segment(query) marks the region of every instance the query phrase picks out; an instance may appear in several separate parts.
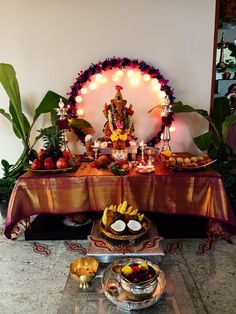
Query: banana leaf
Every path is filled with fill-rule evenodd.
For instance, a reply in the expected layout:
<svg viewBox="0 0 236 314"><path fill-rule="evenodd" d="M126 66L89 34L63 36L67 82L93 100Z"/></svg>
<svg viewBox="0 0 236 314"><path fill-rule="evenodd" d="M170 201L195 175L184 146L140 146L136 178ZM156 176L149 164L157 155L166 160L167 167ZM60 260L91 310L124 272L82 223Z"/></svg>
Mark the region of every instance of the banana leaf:
<svg viewBox="0 0 236 314"><path fill-rule="evenodd" d="M211 131L207 132L201 135L194 138L193 139L194 142L201 151L204 151L209 149L211 145L213 139L213 135Z"/></svg>
<svg viewBox="0 0 236 314"><path fill-rule="evenodd" d="M29 130L29 124L26 118L23 114L22 111L20 94L18 82L16 77L16 73L13 67L9 64L0 63L0 81L5 91L9 98L10 102L9 107L9 111L12 117L12 119L14 126L13 128L16 135L24 141L25 141L26 137L27 137L27 133Z"/></svg>
<svg viewBox="0 0 236 314"><path fill-rule="evenodd" d="M0 108L0 114L1 114L6 118L12 123L12 120L10 114L8 114L5 110Z"/></svg>
<svg viewBox="0 0 236 314"><path fill-rule="evenodd" d="M218 97L214 99L214 106L212 114L212 119L216 128L221 136L222 136L223 129L222 131L222 125L228 115L230 115L230 107L229 100L225 97Z"/></svg>
<svg viewBox="0 0 236 314"><path fill-rule="evenodd" d="M21 111L21 101L19 87L18 82L16 78L16 73L13 67L9 64L0 63L0 81L10 100L12 104L16 109L17 112Z"/></svg>
<svg viewBox="0 0 236 314"><path fill-rule="evenodd" d="M9 111L12 117L12 127L14 132L16 136L24 141L28 135L30 129L30 125L29 122L24 114L22 112L22 122L21 122L23 126L24 130L25 131L23 131L19 120L16 112L14 109L14 107L10 105L9 107Z"/></svg>
<svg viewBox="0 0 236 314"><path fill-rule="evenodd" d="M34 121L42 114L51 112L53 109L54 108L58 107L58 104L60 100L61 97L65 105L65 107L68 101L67 99L52 91L48 91L46 95L44 97L35 111Z"/></svg>
<svg viewBox="0 0 236 314"><path fill-rule="evenodd" d="M224 141L226 140L227 136L228 133L230 129L233 124L236 124L236 112L233 113L225 118L225 120L222 125L222 134Z"/></svg>
<svg viewBox="0 0 236 314"><path fill-rule="evenodd" d="M72 118L68 120L69 122L69 127L73 128L88 129L93 129L92 125L87 121L83 119L79 118Z"/></svg>

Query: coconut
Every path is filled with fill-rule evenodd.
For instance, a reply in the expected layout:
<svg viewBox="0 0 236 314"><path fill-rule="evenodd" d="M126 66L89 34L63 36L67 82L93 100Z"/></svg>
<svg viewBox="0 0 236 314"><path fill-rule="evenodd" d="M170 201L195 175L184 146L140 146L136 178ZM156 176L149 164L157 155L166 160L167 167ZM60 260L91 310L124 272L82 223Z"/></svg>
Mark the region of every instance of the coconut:
<svg viewBox="0 0 236 314"><path fill-rule="evenodd" d="M139 233L142 228L142 226L140 222L136 220L129 220L129 222L127 224L128 230L129 228L130 233Z"/></svg>
<svg viewBox="0 0 236 314"><path fill-rule="evenodd" d="M122 220L117 220L112 224L111 224L110 228L112 232L112 233L116 234L120 234L123 233L126 227L126 225L124 221Z"/></svg>

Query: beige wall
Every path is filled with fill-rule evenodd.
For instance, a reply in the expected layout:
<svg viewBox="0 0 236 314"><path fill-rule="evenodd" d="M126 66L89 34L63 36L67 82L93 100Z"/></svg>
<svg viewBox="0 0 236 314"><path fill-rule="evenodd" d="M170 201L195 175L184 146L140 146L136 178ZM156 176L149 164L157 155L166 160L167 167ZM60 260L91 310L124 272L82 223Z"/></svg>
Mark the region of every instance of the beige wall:
<svg viewBox="0 0 236 314"><path fill-rule="evenodd" d="M65 96L80 70L86 69L91 63L95 63L108 57L117 56L133 58L137 58L155 66L160 69L163 75L170 80L169 84L175 88L177 99L195 107L209 109L210 99L215 0L118 0L39 0L0 0L0 36L1 40L0 57L0 62L10 63L15 67L20 85L23 104L29 118L44 95L49 89ZM192 137L198 135L207 128L206 123L196 116L186 115L177 115L176 122L177 130L172 141L172 148L176 151L187 151L196 152L196 148L192 141ZM21 144L16 139L4 118L0 116L0 159L5 158L13 163L21 150ZM0 88L0 108L8 108L6 98ZM134 105L142 103L139 93L133 93L133 101ZM104 102L108 101L114 94L112 89L104 98ZM44 117L37 126L44 126ZM90 121L95 118L85 116Z"/></svg>

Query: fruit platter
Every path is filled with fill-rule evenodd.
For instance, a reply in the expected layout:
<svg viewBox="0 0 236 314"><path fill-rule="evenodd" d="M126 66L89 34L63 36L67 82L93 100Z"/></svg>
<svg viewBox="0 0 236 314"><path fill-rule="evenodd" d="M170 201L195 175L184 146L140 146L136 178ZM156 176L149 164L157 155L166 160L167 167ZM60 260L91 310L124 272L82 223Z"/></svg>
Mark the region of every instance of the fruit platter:
<svg viewBox="0 0 236 314"><path fill-rule="evenodd" d="M165 275L157 265L149 261L139 258L128 258L119 260L109 265L103 274L102 280L102 284L105 296L113 303L123 310L140 310L154 305L161 297L165 289L166 285Z"/></svg>
<svg viewBox="0 0 236 314"><path fill-rule="evenodd" d="M203 169L216 162L216 160L212 160L207 156L209 155L204 155L202 156L196 156L188 157L182 158L184 157L179 157L171 156L167 161L167 166L170 168L177 170L191 171L195 171Z"/></svg>
<svg viewBox="0 0 236 314"><path fill-rule="evenodd" d="M39 173L56 173L67 172L72 170L78 165L78 161L75 156L72 155L69 150L65 148L64 142L63 131L58 130L56 126L51 126L51 127L40 130L40 137L42 137L44 144L44 148L40 149L37 153L33 161L28 170Z"/></svg>
<svg viewBox="0 0 236 314"><path fill-rule="evenodd" d="M145 215L140 213L138 209L134 209L132 205L128 206L127 201L124 201L117 206L113 205L105 208L100 222L100 231L107 237L115 240L132 241L141 237L149 230L150 226L150 221Z"/></svg>

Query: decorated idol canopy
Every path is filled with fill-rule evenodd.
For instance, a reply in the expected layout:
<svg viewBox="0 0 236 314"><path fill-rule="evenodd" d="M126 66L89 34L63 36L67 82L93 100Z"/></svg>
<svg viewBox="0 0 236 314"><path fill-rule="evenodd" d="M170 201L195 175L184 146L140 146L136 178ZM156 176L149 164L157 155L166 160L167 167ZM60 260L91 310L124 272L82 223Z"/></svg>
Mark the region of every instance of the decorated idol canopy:
<svg viewBox="0 0 236 314"><path fill-rule="evenodd" d="M165 134L166 127L170 128L173 121L173 114L171 111L171 104L174 99L174 90L168 84L168 80L162 75L158 69L144 61L140 61L136 59L120 58L108 58L96 64L91 64L87 70L80 71L69 92L69 101L66 109L69 117L84 118L92 124L95 132L92 136L96 139L109 137L113 134L113 139L120 136L129 140L135 139L137 140L152 141L153 145L160 143L162 138Z"/></svg>

